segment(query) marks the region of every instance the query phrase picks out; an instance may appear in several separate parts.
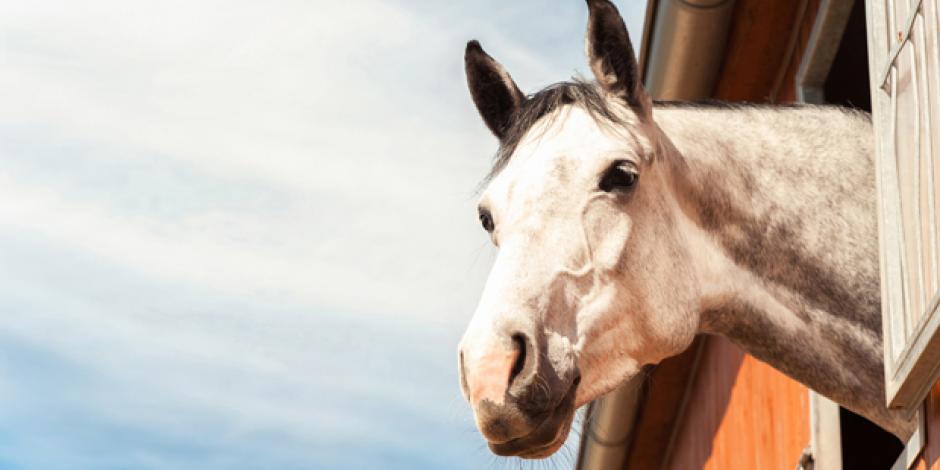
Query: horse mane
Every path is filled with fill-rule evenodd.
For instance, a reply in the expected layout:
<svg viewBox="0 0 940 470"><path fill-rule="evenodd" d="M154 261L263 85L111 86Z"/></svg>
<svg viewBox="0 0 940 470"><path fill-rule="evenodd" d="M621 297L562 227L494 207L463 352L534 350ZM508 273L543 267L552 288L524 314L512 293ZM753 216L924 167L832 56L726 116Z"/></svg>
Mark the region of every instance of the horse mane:
<svg viewBox="0 0 940 470"><path fill-rule="evenodd" d="M620 127L629 124L632 114L623 112L625 106L620 106L595 82L576 77L568 81L555 83L533 94L528 95L514 115L510 125L500 142L492 167L482 183L484 185L493 179L507 164L521 141L535 124L545 117L557 118L559 114L553 112L566 105L573 105L582 108L598 123ZM765 109L780 111L789 109L822 108L836 108L847 114L854 114L870 121L870 114L860 109L831 105L822 105L802 103L767 103L735 102L708 99L697 101L679 101L657 100L653 102L655 108L672 108L726 110Z"/></svg>

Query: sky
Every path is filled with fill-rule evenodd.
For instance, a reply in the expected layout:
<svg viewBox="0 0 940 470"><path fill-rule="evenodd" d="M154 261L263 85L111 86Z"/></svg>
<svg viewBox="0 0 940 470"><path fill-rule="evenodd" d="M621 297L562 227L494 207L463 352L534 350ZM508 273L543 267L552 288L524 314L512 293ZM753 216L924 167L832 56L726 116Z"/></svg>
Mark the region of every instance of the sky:
<svg viewBox="0 0 940 470"><path fill-rule="evenodd" d="M587 10L582 1L504 0L460 1L243 1L33 0L0 2L0 468L279 468L502 468L516 463L492 457L478 433L456 379L456 347L496 253L476 220L475 197L497 146L473 108L463 77L463 44L474 38L506 66L526 93L578 74L589 76L582 49ZM635 42L641 33L645 1L617 1ZM577 451L573 438L557 461L569 467Z"/></svg>

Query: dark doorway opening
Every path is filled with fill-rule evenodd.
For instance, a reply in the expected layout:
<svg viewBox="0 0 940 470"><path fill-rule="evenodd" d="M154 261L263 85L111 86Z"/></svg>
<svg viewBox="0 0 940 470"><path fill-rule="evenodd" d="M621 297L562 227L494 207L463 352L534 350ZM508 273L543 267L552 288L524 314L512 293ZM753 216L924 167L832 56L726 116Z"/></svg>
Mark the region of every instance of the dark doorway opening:
<svg viewBox="0 0 940 470"><path fill-rule="evenodd" d="M842 443L842 455L843 469L857 469L886 470L890 469L901 453L904 446L898 438L864 418L844 408L840 408L840 423Z"/></svg>
<svg viewBox="0 0 940 470"><path fill-rule="evenodd" d="M864 0L857 0L854 5L840 43L839 48L831 66L829 74L824 84L825 99L828 103L851 107L871 112L871 99L869 81L865 4Z"/></svg>

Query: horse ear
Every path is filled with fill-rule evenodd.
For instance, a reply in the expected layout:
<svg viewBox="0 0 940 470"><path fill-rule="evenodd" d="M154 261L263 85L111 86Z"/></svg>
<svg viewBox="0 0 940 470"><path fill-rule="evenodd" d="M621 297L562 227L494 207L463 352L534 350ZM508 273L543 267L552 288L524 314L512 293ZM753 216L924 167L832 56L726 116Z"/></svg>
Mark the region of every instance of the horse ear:
<svg viewBox="0 0 940 470"><path fill-rule="evenodd" d="M481 116L488 127L497 138L502 139L507 131L515 114L521 106L525 98L507 71L497 62L485 52L477 41L473 40L467 43L465 54L465 67L468 86L474 102Z"/></svg>
<svg viewBox="0 0 940 470"><path fill-rule="evenodd" d="M589 21L586 39L586 51L592 71L601 87L611 93L622 97L642 117L651 117L651 100L642 85L638 65L626 27L616 7L609 0L587 0L589 11Z"/></svg>

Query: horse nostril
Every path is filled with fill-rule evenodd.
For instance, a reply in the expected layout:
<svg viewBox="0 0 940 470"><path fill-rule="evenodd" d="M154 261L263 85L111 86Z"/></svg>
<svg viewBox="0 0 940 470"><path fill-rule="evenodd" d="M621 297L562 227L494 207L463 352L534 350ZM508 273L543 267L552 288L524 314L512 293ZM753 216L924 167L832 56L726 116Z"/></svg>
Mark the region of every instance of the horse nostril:
<svg viewBox="0 0 940 470"><path fill-rule="evenodd" d="M525 337L520 333L512 335L512 340L514 348L518 353L512 366L509 378L509 385L511 385L515 379L522 371L525 365L527 352Z"/></svg>

